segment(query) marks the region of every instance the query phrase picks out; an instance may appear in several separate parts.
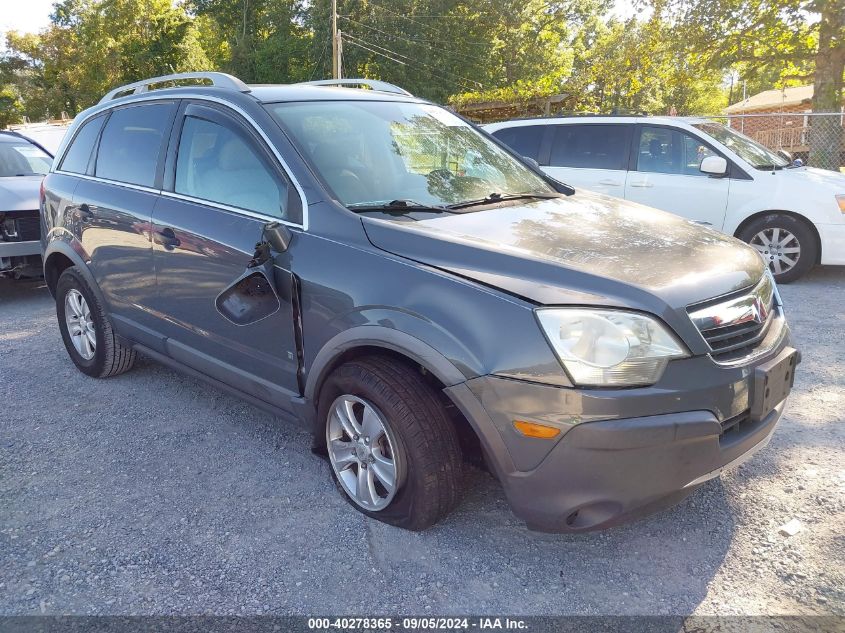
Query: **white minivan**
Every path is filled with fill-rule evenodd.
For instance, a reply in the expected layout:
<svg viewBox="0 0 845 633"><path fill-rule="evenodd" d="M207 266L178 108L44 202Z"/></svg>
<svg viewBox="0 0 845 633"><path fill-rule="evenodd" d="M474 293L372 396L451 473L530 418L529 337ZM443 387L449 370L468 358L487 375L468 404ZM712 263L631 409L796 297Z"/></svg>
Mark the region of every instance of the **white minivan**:
<svg viewBox="0 0 845 633"><path fill-rule="evenodd" d="M755 247L768 262L778 282L790 282L800 277L817 263L845 265L845 174L799 166L732 129L710 120L667 117L584 116L517 120L485 125L486 130L518 153L537 162L545 172L566 183L669 211L735 236Z"/></svg>

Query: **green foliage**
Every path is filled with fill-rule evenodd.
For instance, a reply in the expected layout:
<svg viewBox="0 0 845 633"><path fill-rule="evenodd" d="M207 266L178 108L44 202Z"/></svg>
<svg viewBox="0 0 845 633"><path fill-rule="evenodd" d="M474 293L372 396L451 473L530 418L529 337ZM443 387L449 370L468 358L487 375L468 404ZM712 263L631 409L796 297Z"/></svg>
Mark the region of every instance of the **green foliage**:
<svg viewBox="0 0 845 633"><path fill-rule="evenodd" d="M554 94L567 93L566 107L579 111L622 111L689 114L719 112L729 101L739 100L743 83L748 93L808 81L816 67L816 56L823 30L806 18L806 11L822 12L835 35L842 22L830 17L845 0L711 0L639 0L641 7L652 6L652 17L620 21L609 16L614 0L338 0L339 28L344 32L343 75L378 78L397 84L422 97L459 106L478 101L525 101ZM20 97L14 107L34 119L74 113L95 102L111 87L146 77L188 70L223 69L253 83L288 83L331 76L330 0L179 0L58 0L49 27L36 34L8 33L6 53L0 54L0 86L12 86Z"/></svg>
<svg viewBox="0 0 845 633"><path fill-rule="evenodd" d="M51 25L37 35L12 32L7 34L7 62L18 67L15 76L24 98L25 106L31 118L41 118L66 112L72 115L97 101L109 88L146 77L192 69L206 69L211 67L195 25L183 8L173 5L171 0L62 0L56 4Z"/></svg>
<svg viewBox="0 0 845 633"><path fill-rule="evenodd" d="M0 86L0 129L4 128L11 124L21 122L23 115L23 107L18 94L14 87L8 85L4 86Z"/></svg>

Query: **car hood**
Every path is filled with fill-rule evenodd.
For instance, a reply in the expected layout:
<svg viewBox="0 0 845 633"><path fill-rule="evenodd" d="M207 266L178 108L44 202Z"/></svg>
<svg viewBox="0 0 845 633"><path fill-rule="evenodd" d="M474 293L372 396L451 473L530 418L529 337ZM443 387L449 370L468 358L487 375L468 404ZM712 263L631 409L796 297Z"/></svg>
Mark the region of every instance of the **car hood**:
<svg viewBox="0 0 845 633"><path fill-rule="evenodd" d="M0 177L0 212L10 211L37 210L39 206L40 184L44 177L40 176L33 176Z"/></svg>
<svg viewBox="0 0 845 633"><path fill-rule="evenodd" d="M380 249L493 286L540 304L565 304L622 305L661 312L682 307L756 284L765 268L757 252L737 240L671 214L609 196L579 191L576 195L552 199L496 205L469 213L441 216L414 222L364 217L364 225L370 241Z"/></svg>
<svg viewBox="0 0 845 633"><path fill-rule="evenodd" d="M802 183L810 183L830 189L834 194L841 194L845 193L845 174L839 173L833 171L809 167L800 167L780 170L776 173L787 181L793 182L798 180Z"/></svg>

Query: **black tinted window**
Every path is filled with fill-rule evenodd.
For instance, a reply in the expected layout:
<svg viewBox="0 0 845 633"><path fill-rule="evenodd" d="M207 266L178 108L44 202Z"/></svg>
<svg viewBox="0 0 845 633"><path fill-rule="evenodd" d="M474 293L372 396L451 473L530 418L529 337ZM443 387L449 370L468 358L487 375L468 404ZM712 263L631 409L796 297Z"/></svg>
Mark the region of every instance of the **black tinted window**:
<svg viewBox="0 0 845 633"><path fill-rule="evenodd" d="M85 123L76 135L66 153L61 166L62 170L74 173L82 174L86 173L93 148L105 117L99 116Z"/></svg>
<svg viewBox="0 0 845 633"><path fill-rule="evenodd" d="M545 126L539 125L532 126L519 126L498 130L492 133L495 137L510 147L520 155L539 161L539 153L542 136Z"/></svg>
<svg viewBox="0 0 845 633"><path fill-rule="evenodd" d="M175 108L174 104L150 104L119 109L112 112L104 128L99 147L96 164L96 176L108 179L150 187L154 185L159 155L164 135L170 124Z"/></svg>
<svg viewBox="0 0 845 633"><path fill-rule="evenodd" d="M559 125L555 127L551 150L550 166L621 170L626 169L628 137L630 132L629 125L597 125Z"/></svg>
<svg viewBox="0 0 845 633"><path fill-rule="evenodd" d="M258 150L245 137L229 128L207 120L189 116L185 118L179 145L174 190L179 193L296 222L300 221L299 217L287 217L287 185L267 164Z"/></svg>

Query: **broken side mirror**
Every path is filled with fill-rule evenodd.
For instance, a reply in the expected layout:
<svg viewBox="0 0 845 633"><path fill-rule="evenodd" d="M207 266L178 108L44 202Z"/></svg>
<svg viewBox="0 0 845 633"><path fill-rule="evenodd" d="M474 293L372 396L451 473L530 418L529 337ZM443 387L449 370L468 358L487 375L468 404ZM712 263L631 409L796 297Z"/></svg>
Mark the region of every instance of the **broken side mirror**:
<svg viewBox="0 0 845 633"><path fill-rule="evenodd" d="M272 315L282 307L272 281L267 277L262 265L260 269L247 269L244 274L228 287L216 298L215 305L219 313L235 325L249 325Z"/></svg>
<svg viewBox="0 0 845 633"><path fill-rule="evenodd" d="M263 227L262 240L256 244L255 251L243 274L217 296L214 306L224 318L237 325L249 325L272 315L282 307L274 281L274 265L272 253L286 252L293 236L287 226L278 222L270 222Z"/></svg>
<svg viewBox="0 0 845 633"><path fill-rule="evenodd" d="M271 222L265 225L263 232L263 239L269 244L273 251L280 253L285 252L289 247L292 236L290 229L285 225L279 222Z"/></svg>

